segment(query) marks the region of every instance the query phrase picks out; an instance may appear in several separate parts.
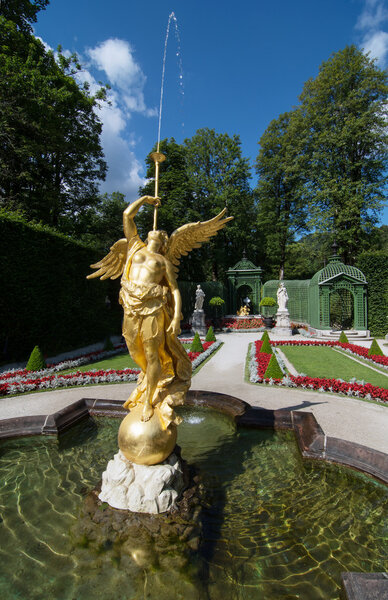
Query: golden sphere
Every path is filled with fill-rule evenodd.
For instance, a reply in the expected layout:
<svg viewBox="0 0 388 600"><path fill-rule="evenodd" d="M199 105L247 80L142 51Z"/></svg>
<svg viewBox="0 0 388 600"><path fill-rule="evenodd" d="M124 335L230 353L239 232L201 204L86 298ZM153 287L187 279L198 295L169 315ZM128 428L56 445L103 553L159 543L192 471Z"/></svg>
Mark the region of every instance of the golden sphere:
<svg viewBox="0 0 388 600"><path fill-rule="evenodd" d="M143 405L138 405L125 417L121 423L118 434L118 444L121 451L127 459L137 464L148 465L158 464L164 461L171 453L175 447L177 436L177 430L176 425L171 423L168 428L164 428L161 416L158 408L155 408L154 413L150 420L145 422L141 420Z"/></svg>

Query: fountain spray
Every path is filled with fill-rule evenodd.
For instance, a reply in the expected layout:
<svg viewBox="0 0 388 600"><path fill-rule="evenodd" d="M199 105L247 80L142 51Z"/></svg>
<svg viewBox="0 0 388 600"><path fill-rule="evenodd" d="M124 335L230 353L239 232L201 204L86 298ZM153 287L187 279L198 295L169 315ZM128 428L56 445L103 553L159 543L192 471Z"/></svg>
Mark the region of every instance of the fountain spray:
<svg viewBox="0 0 388 600"><path fill-rule="evenodd" d="M181 94L184 95L183 86L183 76L182 63L180 55L180 39L176 16L174 12L171 12L169 16L168 21L165 41L163 59L161 90L159 110L158 135L157 144L157 150L150 155L155 164L155 197L158 197L159 173L159 164L165 160L166 156L160 152L161 117L162 111L164 88L165 71L167 47L171 21L173 21L175 26L175 33L178 44L178 50L176 54L179 60L180 75L179 77ZM154 206L154 213L153 230L157 230L157 221L158 207Z"/></svg>

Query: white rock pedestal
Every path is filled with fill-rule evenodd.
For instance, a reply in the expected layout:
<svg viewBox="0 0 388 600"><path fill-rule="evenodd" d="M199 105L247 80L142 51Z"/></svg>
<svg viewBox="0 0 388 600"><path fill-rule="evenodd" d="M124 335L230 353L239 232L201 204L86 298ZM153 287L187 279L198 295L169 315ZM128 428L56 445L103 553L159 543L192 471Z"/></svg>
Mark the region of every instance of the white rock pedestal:
<svg viewBox="0 0 388 600"><path fill-rule="evenodd" d="M109 463L102 477L101 491L98 497L103 502L107 502L111 507L139 513L157 514L171 511L184 487L183 473L178 457L173 453L162 463L155 465L139 465L130 461L119 451Z"/></svg>
<svg viewBox="0 0 388 600"><path fill-rule="evenodd" d="M287 309L280 309L276 314L276 324L274 328L272 328L271 333L275 335L282 336L291 336L292 332L291 325L289 317L289 313Z"/></svg>
<svg viewBox="0 0 388 600"><path fill-rule="evenodd" d="M193 314L192 315L192 323L191 321L192 330L199 333L199 335L206 335L207 331L205 323L205 314L202 308L198 310L194 310Z"/></svg>

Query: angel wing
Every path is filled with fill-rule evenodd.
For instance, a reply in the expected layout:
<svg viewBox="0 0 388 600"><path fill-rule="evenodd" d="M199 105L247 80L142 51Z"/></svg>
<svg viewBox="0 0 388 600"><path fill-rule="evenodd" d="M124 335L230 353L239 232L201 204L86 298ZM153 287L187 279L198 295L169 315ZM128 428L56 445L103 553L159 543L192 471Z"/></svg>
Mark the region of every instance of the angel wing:
<svg viewBox="0 0 388 600"><path fill-rule="evenodd" d="M224 227L226 223L234 218L233 216L223 218L226 212L226 207L214 218L204 222L199 222L189 223L182 226L175 230L169 239L167 248L165 252L166 257L176 268L176 272L179 264L179 260L182 255L186 255L194 248L199 248L203 243L208 241L211 237L216 235L218 231Z"/></svg>
<svg viewBox="0 0 388 600"><path fill-rule="evenodd" d="M87 279L90 279L100 277L102 281L108 278L117 279L123 272L127 256L128 242L127 238L122 238L115 243L110 249L110 252L105 257L95 264L90 265L91 268L98 269L97 271L87 276Z"/></svg>

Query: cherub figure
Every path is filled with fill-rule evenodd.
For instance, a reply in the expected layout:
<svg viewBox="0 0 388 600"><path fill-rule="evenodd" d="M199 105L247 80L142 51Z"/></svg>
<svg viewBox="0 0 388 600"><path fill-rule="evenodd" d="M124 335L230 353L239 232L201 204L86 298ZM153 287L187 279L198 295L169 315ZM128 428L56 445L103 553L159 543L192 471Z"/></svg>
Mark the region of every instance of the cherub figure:
<svg viewBox="0 0 388 600"><path fill-rule="evenodd" d="M112 246L108 255L91 267L98 270L87 278L116 279L121 275L121 287L119 300L124 309L123 334L130 354L141 369L137 386L124 405L125 409L143 403L142 420L147 421L151 418L157 405L166 427L172 422L179 422L173 411L173 406L182 404L191 381L191 362L179 340L181 313L181 298L176 279L180 257L207 241L233 217L224 217L226 209L209 221L186 224L174 231L169 239L166 231L154 230L149 232L146 244L138 236L134 218L142 205L147 204L157 207L161 204L158 197L144 196L128 206L123 215L124 237Z"/></svg>

